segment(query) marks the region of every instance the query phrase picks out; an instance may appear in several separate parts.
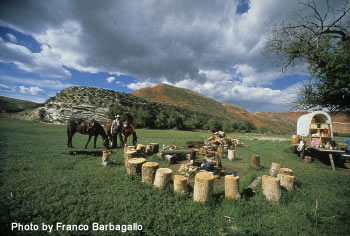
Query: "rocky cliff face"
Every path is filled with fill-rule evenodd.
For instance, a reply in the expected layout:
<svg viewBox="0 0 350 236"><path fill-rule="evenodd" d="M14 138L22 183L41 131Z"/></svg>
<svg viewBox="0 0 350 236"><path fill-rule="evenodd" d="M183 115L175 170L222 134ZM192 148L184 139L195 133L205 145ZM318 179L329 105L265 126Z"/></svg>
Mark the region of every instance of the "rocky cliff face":
<svg viewBox="0 0 350 236"><path fill-rule="evenodd" d="M36 119L43 120L43 121L57 124L64 124L71 119L94 119L102 123L109 121L107 116L108 108L111 104L119 103L120 101L119 97L123 97L123 94L118 93L110 90L101 89L85 87L70 87L62 91L54 97L51 98L46 101L43 106L18 114L28 120Z"/></svg>

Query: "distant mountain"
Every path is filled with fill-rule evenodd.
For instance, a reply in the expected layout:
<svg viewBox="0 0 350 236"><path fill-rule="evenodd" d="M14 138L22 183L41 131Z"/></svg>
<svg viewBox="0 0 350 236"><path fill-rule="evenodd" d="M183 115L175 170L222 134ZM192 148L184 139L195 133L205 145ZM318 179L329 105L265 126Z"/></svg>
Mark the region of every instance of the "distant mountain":
<svg viewBox="0 0 350 236"><path fill-rule="evenodd" d="M5 112L10 113L20 112L26 110L24 109L29 109L34 108L40 106L40 104L38 103L33 102L24 100L17 99L0 96L0 112L3 113Z"/></svg>

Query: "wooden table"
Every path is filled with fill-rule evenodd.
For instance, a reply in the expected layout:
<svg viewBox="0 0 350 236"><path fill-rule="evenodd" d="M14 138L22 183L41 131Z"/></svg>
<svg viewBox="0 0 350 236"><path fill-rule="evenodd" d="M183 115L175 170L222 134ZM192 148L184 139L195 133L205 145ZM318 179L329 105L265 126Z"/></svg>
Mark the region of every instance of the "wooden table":
<svg viewBox="0 0 350 236"><path fill-rule="evenodd" d="M333 158L333 154L336 153L345 153L345 151L344 150L336 149L337 150L333 149L325 148L319 148L313 147L308 149L313 149L320 152L327 152L329 155L330 160L332 167L333 171L335 171L335 167Z"/></svg>

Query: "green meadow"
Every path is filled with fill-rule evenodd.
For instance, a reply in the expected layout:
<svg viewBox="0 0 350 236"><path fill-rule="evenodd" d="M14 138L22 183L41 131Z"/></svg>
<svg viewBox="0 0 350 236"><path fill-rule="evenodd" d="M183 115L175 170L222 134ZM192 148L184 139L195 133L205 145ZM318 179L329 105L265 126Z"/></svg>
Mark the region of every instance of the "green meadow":
<svg viewBox="0 0 350 236"><path fill-rule="evenodd" d="M101 138L98 139L98 149L92 149L92 141L87 150L83 149L88 137L77 133L73 138L74 149L67 149L66 126L58 126L29 121L0 119L0 235L48 235L41 228L42 224L55 225L60 222L66 225L88 225L89 231L53 230L50 235L110 235L124 232L104 230L93 231L91 226L95 223L102 225L117 225L137 223L143 227L142 231L127 231L124 235L350 235L350 174L349 163L339 162L334 172L325 158L316 158L312 164L307 164L296 155L290 152L290 135L228 134L229 137L241 139L248 147L237 149L237 160L231 162L223 158L223 168L227 174L237 170L240 177L240 189L241 193L257 176L268 174L272 162L281 163L283 167L291 168L296 178L296 189L291 192L283 190L281 202L277 206L268 204L258 186L255 195L237 200L225 200L224 195L223 177L215 181L213 198L205 204L200 204L193 201L191 192L183 196L174 193L171 185L165 189L161 190L142 184L139 177L129 177L124 167L123 151L119 149L112 149L112 165L105 167L101 165L101 157L88 155L69 155L69 151L103 151ZM205 131L149 130L137 129L138 143L146 144L157 141L161 146L175 144L183 147L187 140L203 140L212 134ZM11 223L39 225L40 229L36 231L11 231ZM250 168L252 154L261 155L261 168L257 170ZM154 155L147 158L159 162L161 167L169 167L168 161L160 160ZM342 142L343 137L336 137L337 142Z"/></svg>

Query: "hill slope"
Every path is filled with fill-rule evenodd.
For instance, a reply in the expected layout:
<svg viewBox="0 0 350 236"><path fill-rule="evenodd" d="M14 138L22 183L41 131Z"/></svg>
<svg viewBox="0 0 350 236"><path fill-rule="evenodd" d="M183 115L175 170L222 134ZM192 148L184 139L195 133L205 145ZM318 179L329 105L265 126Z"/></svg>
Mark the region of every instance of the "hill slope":
<svg viewBox="0 0 350 236"><path fill-rule="evenodd" d="M0 96L0 112L6 112L11 113L23 111L26 109L29 109L34 108L39 106L40 104L34 102L23 100L11 98Z"/></svg>

